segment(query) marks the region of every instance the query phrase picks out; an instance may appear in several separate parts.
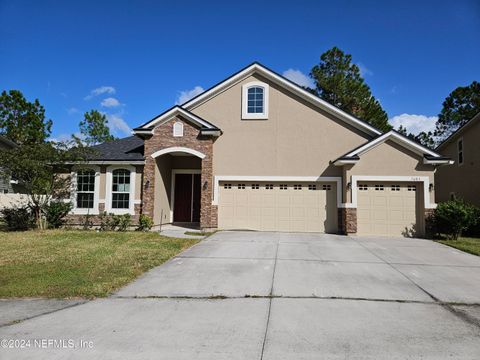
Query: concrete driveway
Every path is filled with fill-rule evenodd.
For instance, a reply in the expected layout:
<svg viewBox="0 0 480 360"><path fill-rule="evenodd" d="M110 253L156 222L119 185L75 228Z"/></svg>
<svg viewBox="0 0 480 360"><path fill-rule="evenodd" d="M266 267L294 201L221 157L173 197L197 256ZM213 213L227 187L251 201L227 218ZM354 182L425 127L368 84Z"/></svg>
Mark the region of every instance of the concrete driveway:
<svg viewBox="0 0 480 360"><path fill-rule="evenodd" d="M53 345L23 349L0 349L2 359L120 358L131 359L303 359L480 359L480 258L427 240L376 238L352 238L334 235L240 232L221 232L203 241L162 266L154 269L110 298L97 300L0 328L0 339L55 339L72 340L72 348L57 348Z"/></svg>

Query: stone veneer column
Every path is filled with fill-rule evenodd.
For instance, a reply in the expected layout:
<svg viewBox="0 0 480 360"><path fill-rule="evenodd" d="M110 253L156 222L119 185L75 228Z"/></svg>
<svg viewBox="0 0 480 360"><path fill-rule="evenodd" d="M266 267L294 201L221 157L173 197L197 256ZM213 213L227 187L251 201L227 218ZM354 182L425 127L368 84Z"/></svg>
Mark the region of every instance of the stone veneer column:
<svg viewBox="0 0 480 360"><path fill-rule="evenodd" d="M149 216L153 219L154 204L155 182L155 172L156 160L151 157L152 152L150 151L147 157L147 141L145 141L145 163L143 176L142 193L142 213Z"/></svg>
<svg viewBox="0 0 480 360"><path fill-rule="evenodd" d="M210 229L217 228L217 206L212 205L214 184L213 181L213 139L205 139L206 141L204 148L204 154L207 156L202 160L201 185L201 204L200 225L202 229Z"/></svg>
<svg viewBox="0 0 480 360"><path fill-rule="evenodd" d="M357 233L357 208L339 208L338 211L339 232L346 235L353 234Z"/></svg>

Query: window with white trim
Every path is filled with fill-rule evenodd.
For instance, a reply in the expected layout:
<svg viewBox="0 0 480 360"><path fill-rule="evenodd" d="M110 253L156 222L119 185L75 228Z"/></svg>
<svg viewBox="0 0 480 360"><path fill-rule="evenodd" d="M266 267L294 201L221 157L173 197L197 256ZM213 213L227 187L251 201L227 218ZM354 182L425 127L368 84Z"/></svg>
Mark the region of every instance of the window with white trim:
<svg viewBox="0 0 480 360"><path fill-rule="evenodd" d="M265 187L267 190L273 190L273 184L266 184Z"/></svg>
<svg viewBox="0 0 480 360"><path fill-rule="evenodd" d="M226 184L224 184L224 189L231 189L232 188L232 184L228 183Z"/></svg>
<svg viewBox="0 0 480 360"><path fill-rule="evenodd" d="M323 190L330 191L331 189L331 185L329 184L323 184L322 187Z"/></svg>
<svg viewBox="0 0 480 360"><path fill-rule="evenodd" d="M359 184L358 189L361 191L368 191L368 185L364 184Z"/></svg>
<svg viewBox="0 0 480 360"><path fill-rule="evenodd" d="M378 191L383 191L384 189L384 185L382 184L376 184L375 186L375 190Z"/></svg>
<svg viewBox="0 0 480 360"><path fill-rule="evenodd" d="M261 82L255 81L246 84L242 86L242 119L268 119L268 95L269 89L269 85Z"/></svg>
<svg viewBox="0 0 480 360"><path fill-rule="evenodd" d="M300 184L294 184L294 190L302 190L302 185Z"/></svg>
<svg viewBox="0 0 480 360"><path fill-rule="evenodd" d="M286 190L288 189L288 185L286 184L280 184L279 189L282 190Z"/></svg>
<svg viewBox="0 0 480 360"><path fill-rule="evenodd" d="M258 189L259 189L259 184L253 184L252 183L251 188L255 190Z"/></svg>
<svg viewBox="0 0 480 360"><path fill-rule="evenodd" d="M238 184L237 187L239 189L245 189L245 184Z"/></svg>
<svg viewBox="0 0 480 360"><path fill-rule="evenodd" d="M407 187L407 191L416 191L416 185L408 185Z"/></svg>
<svg viewBox="0 0 480 360"><path fill-rule="evenodd" d="M464 160L463 138L460 138L457 143L458 160L458 164L459 166L463 164Z"/></svg>
<svg viewBox="0 0 480 360"><path fill-rule="evenodd" d="M83 209L94 209L95 187L95 171L92 169L83 169L77 171L76 176L76 208Z"/></svg>
<svg viewBox="0 0 480 360"><path fill-rule="evenodd" d="M182 122L178 121L174 123L173 128L173 137L183 137L184 130L184 126Z"/></svg>
<svg viewBox="0 0 480 360"><path fill-rule="evenodd" d="M130 209L130 171L126 169L117 169L112 172L112 200L111 209Z"/></svg>
<svg viewBox="0 0 480 360"><path fill-rule="evenodd" d="M309 184L308 186L308 190L316 190L316 184Z"/></svg>
<svg viewBox="0 0 480 360"><path fill-rule="evenodd" d="M400 191L400 185L391 185L391 191Z"/></svg>

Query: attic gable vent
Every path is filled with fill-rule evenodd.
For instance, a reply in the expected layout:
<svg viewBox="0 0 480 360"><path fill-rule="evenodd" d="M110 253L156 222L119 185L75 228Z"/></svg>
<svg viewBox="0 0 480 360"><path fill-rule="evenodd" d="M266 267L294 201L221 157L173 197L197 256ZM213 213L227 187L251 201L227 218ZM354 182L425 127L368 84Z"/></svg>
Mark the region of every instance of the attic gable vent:
<svg viewBox="0 0 480 360"><path fill-rule="evenodd" d="M184 129L183 123L179 121L178 121L174 123L173 128L173 137L183 137Z"/></svg>

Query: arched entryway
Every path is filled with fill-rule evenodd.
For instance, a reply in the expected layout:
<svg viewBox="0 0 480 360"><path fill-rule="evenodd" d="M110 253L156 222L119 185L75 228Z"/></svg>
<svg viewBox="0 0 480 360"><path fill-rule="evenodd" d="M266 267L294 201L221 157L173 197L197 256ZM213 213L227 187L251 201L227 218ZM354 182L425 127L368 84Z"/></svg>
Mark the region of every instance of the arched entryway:
<svg viewBox="0 0 480 360"><path fill-rule="evenodd" d="M155 152L150 156L155 160L155 185L154 208L154 222L160 224L168 223L185 224L189 224L192 226L200 225L201 211L202 173L202 161L206 155L194 149L183 147L168 147Z"/></svg>

